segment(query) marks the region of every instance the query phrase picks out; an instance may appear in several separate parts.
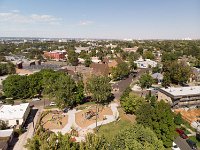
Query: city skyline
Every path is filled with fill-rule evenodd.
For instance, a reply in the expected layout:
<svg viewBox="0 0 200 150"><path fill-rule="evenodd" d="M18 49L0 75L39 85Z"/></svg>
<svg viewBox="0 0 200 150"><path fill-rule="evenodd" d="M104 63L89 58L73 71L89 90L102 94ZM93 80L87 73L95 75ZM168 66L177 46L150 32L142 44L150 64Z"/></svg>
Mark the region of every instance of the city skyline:
<svg viewBox="0 0 200 150"><path fill-rule="evenodd" d="M136 1L127 0L123 1L116 1L112 0L108 1L104 0L100 1L96 1L88 0L87 2L79 0L66 2L62 0L58 2L51 0L49 1L45 0L41 2L38 0L32 0L28 1L22 0L6 0L0 1L0 37L39 37L62 38L80 38L115 39L181 39L185 38L198 39L200 38L200 12L199 8L200 4L199 0L193 0L189 1L185 0L179 0L175 1L171 0L167 1L152 0L150 4L148 0Z"/></svg>

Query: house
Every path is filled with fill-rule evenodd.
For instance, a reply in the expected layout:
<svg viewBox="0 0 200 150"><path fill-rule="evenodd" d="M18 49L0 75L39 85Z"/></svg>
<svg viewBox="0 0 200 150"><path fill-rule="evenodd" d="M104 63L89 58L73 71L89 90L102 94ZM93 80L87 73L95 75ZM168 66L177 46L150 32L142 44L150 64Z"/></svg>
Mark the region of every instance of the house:
<svg viewBox="0 0 200 150"><path fill-rule="evenodd" d="M167 102L174 108L192 107L200 106L200 86L191 86L189 87L176 87L162 88L158 89L158 101L163 100Z"/></svg>
<svg viewBox="0 0 200 150"><path fill-rule="evenodd" d="M155 67L157 66L157 62L153 61L154 60L139 58L141 59L139 59L135 61L134 61L137 65L138 68L147 68L152 67L150 68Z"/></svg>
<svg viewBox="0 0 200 150"><path fill-rule="evenodd" d="M14 105L4 105L0 106L0 120L1 120L5 121L8 125L9 126L15 126L15 125L19 126L24 124L29 114L30 110L29 103L22 103L24 104Z"/></svg>
<svg viewBox="0 0 200 150"><path fill-rule="evenodd" d="M46 51L45 50L44 55L47 59L48 58L56 60L61 60L66 58L65 54L66 55L67 54L66 50L56 50L48 52Z"/></svg>
<svg viewBox="0 0 200 150"><path fill-rule="evenodd" d="M75 52L77 53L81 53L81 51L86 51L88 53L90 51L90 47L75 47Z"/></svg>
<svg viewBox="0 0 200 150"><path fill-rule="evenodd" d="M163 80L163 75L160 73L155 73L151 75L153 79L157 81L158 84L161 84Z"/></svg>
<svg viewBox="0 0 200 150"><path fill-rule="evenodd" d="M9 148L9 142L10 144L12 140L14 135L13 129L7 129L5 130L0 130L0 150L7 150L8 146Z"/></svg>
<svg viewBox="0 0 200 150"><path fill-rule="evenodd" d="M91 61L94 63L100 63L101 61L101 59L100 61L98 57L91 57Z"/></svg>
<svg viewBox="0 0 200 150"><path fill-rule="evenodd" d="M123 51L128 52L136 52L138 48L136 45L135 47L131 48L123 48Z"/></svg>
<svg viewBox="0 0 200 150"><path fill-rule="evenodd" d="M91 67L93 71L93 74L97 75L101 75L108 76L109 74L109 68L107 64L101 63L102 64L97 63L93 63L90 65L90 69Z"/></svg>

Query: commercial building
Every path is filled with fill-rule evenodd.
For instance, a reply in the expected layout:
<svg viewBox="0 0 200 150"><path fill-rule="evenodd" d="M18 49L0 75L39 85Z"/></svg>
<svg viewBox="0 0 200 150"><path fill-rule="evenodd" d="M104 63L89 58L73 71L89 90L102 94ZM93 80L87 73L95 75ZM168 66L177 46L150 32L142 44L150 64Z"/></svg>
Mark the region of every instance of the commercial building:
<svg viewBox="0 0 200 150"><path fill-rule="evenodd" d="M177 108L192 107L200 106L200 86L192 86L188 87L176 87L162 88L158 89L158 101L163 100L169 103L173 108Z"/></svg>
<svg viewBox="0 0 200 150"><path fill-rule="evenodd" d="M30 110L29 103L22 103L24 104L16 105L2 105L0 108L0 120L1 120L5 121L8 125L9 126L18 126L23 125L27 118L29 114Z"/></svg>
<svg viewBox="0 0 200 150"><path fill-rule="evenodd" d="M55 51L51 51L49 52L45 51L44 54L45 57L50 59L61 60L66 58L65 54L66 55L67 54L66 50L53 50Z"/></svg>

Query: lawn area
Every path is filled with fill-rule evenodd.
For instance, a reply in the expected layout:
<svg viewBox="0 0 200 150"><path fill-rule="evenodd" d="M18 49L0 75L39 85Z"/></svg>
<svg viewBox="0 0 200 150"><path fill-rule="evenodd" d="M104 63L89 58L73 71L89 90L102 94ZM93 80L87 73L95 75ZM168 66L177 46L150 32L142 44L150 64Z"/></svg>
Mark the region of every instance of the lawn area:
<svg viewBox="0 0 200 150"><path fill-rule="evenodd" d="M109 140L113 140L112 139L120 130L125 128L135 123L135 116L133 115L126 115L122 109L123 108L119 108L118 110L120 115L120 119L117 121L104 125L100 127L99 128L99 129L97 133L97 135L101 135L100 136L104 135L105 138Z"/></svg>
<svg viewBox="0 0 200 150"><path fill-rule="evenodd" d="M192 136L188 138L197 143L198 149L200 149L200 140L199 142L196 138L196 136Z"/></svg>

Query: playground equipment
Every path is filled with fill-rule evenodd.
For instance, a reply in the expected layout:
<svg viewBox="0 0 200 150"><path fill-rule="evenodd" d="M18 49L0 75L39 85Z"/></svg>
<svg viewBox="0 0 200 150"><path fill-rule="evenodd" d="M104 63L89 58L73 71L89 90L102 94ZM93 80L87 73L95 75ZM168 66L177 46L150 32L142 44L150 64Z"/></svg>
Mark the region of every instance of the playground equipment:
<svg viewBox="0 0 200 150"><path fill-rule="evenodd" d="M90 119L95 116L97 115L98 117L98 113L94 112L93 110L90 110L86 112L85 115L85 119Z"/></svg>

